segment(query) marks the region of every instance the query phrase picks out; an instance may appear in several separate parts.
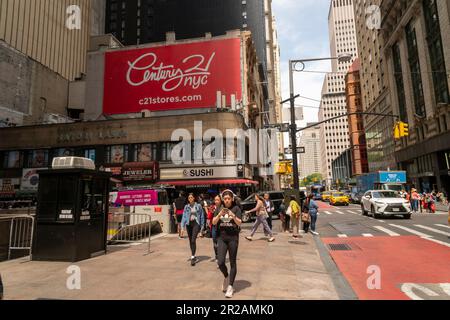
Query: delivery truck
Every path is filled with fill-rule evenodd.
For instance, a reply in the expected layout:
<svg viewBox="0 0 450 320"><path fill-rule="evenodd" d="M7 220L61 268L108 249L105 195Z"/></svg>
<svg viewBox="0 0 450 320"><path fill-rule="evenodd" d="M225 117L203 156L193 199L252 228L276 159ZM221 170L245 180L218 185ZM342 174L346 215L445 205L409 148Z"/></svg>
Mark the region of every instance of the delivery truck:
<svg viewBox="0 0 450 320"><path fill-rule="evenodd" d="M406 171L379 171L377 172L369 173L361 175L356 178L357 182L357 186L358 192L365 192L369 190L388 190L401 191L406 189Z"/></svg>

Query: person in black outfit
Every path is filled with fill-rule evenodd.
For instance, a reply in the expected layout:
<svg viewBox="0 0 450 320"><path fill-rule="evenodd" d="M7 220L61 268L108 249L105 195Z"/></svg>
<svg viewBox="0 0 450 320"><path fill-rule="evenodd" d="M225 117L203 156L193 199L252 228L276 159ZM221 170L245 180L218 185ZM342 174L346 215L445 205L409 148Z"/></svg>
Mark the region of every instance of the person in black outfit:
<svg viewBox="0 0 450 320"><path fill-rule="evenodd" d="M3 284L1 276L1 273L0 275L0 300L3 300L4 292L3 288Z"/></svg>
<svg viewBox="0 0 450 320"><path fill-rule="evenodd" d="M226 293L225 297L230 298L233 296L234 291L233 287L237 272L237 257L239 242L239 237L242 214L240 208L236 205L234 193L230 190L225 190L222 194L223 207L213 220L213 225L217 226L218 236L218 266L225 278L223 283L222 290ZM226 255L228 251L231 270L229 272L226 263Z"/></svg>
<svg viewBox="0 0 450 320"><path fill-rule="evenodd" d="M177 232L181 240L184 237L183 232L184 231L181 227L181 222L183 215L184 209L187 203L187 200L185 196L185 192L181 191L178 198L174 201L173 205L174 217L176 219L177 223Z"/></svg>

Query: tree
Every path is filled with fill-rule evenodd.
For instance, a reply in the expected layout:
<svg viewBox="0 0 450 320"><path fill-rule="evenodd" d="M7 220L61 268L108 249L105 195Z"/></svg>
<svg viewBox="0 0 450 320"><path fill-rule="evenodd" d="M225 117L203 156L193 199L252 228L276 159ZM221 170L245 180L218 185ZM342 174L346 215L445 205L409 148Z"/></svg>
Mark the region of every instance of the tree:
<svg viewBox="0 0 450 320"><path fill-rule="evenodd" d="M301 181L301 186L304 187L314 184L319 183L321 183L323 177L322 174L318 173L314 173L314 174L308 176Z"/></svg>

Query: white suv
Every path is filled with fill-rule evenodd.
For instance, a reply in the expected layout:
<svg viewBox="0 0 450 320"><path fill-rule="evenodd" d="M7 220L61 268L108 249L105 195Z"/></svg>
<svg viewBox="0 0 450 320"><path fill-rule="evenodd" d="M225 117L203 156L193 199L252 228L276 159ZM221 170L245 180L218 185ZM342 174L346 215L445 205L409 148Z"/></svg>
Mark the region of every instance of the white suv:
<svg viewBox="0 0 450 320"><path fill-rule="evenodd" d="M361 203L361 207L363 215L371 215L375 218L379 218L383 216L387 216L402 215L406 219L410 219L412 211L411 210L411 206L409 202L400 196L398 192L394 191L386 190L372 190L366 192L362 198Z"/></svg>

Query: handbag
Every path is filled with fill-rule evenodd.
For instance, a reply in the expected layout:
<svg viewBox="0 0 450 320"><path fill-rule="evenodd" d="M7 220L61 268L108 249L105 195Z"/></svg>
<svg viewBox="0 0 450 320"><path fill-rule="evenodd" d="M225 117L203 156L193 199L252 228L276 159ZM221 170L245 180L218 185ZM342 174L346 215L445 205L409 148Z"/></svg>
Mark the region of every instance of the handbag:
<svg viewBox="0 0 450 320"><path fill-rule="evenodd" d="M286 211L286 215L290 216L291 218L292 214L292 207L289 205L288 209Z"/></svg>
<svg viewBox="0 0 450 320"><path fill-rule="evenodd" d="M302 215L301 219L303 223L304 222L310 222L310 220L311 218L309 213L303 212Z"/></svg>

